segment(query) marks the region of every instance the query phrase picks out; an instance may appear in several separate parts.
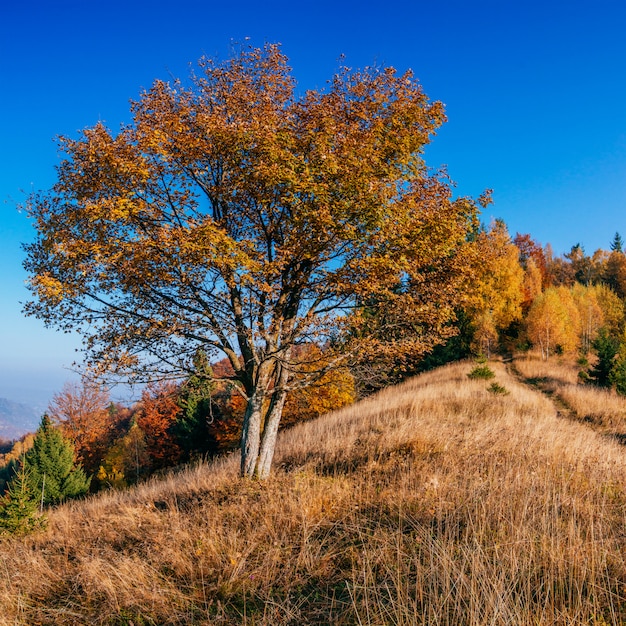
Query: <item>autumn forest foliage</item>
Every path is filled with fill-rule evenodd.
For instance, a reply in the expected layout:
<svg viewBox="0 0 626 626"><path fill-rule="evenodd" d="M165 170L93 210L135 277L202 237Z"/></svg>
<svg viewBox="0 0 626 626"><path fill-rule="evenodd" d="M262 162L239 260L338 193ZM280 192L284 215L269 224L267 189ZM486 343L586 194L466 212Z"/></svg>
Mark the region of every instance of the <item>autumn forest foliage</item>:
<svg viewBox="0 0 626 626"><path fill-rule="evenodd" d="M620 249L598 250L589 258L579 245L562 257L553 259L549 246L542 247L528 235L509 236L505 223L497 221L487 227L478 227L469 244L467 284L460 294L454 322L445 330L450 337L430 354L413 360L399 359L390 367L388 361L360 363L351 368L332 369L306 387L297 387L287 395L281 427L305 421L350 404L377 389L444 362L478 355L493 356L537 349L545 360L568 354L580 362L580 382L615 388L620 394L626 391L626 346L624 342L624 301L613 287L620 284L618 268L626 266L626 258ZM182 382L162 381L145 386L140 399L129 407L112 401L105 387L88 381L69 383L54 397L48 409L49 419L74 447L74 459L92 479L91 490L127 487L157 472L201 457L231 451L238 448L247 401L232 381L233 371L227 358L211 364L201 352L195 358L196 371ZM5 490L20 466L19 460L33 446L33 434L3 447L1 480ZM323 346L307 344L298 347L297 354L305 353L309 368L319 368L327 359Z"/></svg>

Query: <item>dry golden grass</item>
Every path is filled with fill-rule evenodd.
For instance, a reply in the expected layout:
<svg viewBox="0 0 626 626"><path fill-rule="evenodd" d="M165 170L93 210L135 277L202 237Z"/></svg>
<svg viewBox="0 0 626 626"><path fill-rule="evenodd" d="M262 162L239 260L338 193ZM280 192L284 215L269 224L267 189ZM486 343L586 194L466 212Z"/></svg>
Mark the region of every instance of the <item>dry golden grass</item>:
<svg viewBox="0 0 626 626"><path fill-rule="evenodd" d="M578 383L578 374L580 367L574 362L570 360L554 359L547 361L543 361L536 356L515 361L515 367L522 376L529 379L543 389L553 394L577 418L595 425L602 432L622 440L626 440L626 398L612 391Z"/></svg>
<svg viewBox="0 0 626 626"><path fill-rule="evenodd" d="M523 625L626 624L626 459L621 446L581 422L559 418L550 398L509 375L502 364L490 364L509 395L489 394L488 383L466 378L473 365L465 362L426 374L354 406L284 432L278 444L275 474L265 483L237 480L237 458L225 458L122 493L112 493L51 511L49 529L38 536L0 543L0 624L23 625L50 624L268 624Z"/></svg>
<svg viewBox="0 0 626 626"><path fill-rule="evenodd" d="M526 356L515 358L515 367L528 378L536 379L549 378L562 383L577 384L580 367L576 363L574 358L570 356L556 357L552 357L548 360L542 360L538 353L530 352Z"/></svg>

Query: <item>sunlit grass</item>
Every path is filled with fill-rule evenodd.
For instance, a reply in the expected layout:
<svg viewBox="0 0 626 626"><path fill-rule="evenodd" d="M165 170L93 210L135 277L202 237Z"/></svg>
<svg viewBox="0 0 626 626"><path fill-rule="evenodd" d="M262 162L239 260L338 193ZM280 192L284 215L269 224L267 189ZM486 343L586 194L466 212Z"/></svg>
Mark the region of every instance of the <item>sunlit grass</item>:
<svg viewBox="0 0 626 626"><path fill-rule="evenodd" d="M49 531L36 537L2 542L0 551L0 624L324 624L481 625L626 624L626 518L626 459L623 448L583 422L559 418L551 399L507 373L503 364L489 363L496 375L491 381L467 379L474 363L462 363L431 372L349 408L284 432L279 442L274 475L264 484L236 479L238 459L229 456L123 493L112 493L50 511ZM605 399L592 388L579 395L580 406L600 406ZM532 377L551 377L572 385L566 375L534 365ZM508 390L508 395L489 392L492 381Z"/></svg>
<svg viewBox="0 0 626 626"><path fill-rule="evenodd" d="M543 361L537 358L519 359L515 364L516 369L525 377L538 384L543 388L555 394L574 414L577 418L595 425L604 433L619 436L626 434L626 397L619 395L615 391L595 387L589 384L580 384L578 377L579 367L574 361L555 359L547 361Z"/></svg>

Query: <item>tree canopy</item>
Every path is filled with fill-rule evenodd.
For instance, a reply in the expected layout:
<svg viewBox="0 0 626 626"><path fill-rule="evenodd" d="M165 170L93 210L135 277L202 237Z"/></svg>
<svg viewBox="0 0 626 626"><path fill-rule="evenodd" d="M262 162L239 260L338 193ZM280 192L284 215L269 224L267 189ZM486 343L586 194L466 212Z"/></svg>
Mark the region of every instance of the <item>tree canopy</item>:
<svg viewBox="0 0 626 626"><path fill-rule="evenodd" d="M83 131L79 139L61 138L64 155L53 189L33 195L28 206L39 235L26 249L32 299L25 311L56 327L83 333L86 365L99 374L122 375L144 381L192 374L196 352L229 358L234 379L247 403L242 438L242 475L267 477L286 393L352 358L386 352L423 354L450 333L468 234L475 227L477 203L469 198L455 198L446 174L426 167L423 150L445 118L442 103L430 101L410 71L400 75L392 68L340 69L324 91L298 92L286 58L277 45L244 49L225 62L203 58L189 81L157 82L132 105L133 121L116 135L100 123ZM314 342L324 348L324 359L303 363L296 345ZM371 307L391 312L371 324Z"/></svg>

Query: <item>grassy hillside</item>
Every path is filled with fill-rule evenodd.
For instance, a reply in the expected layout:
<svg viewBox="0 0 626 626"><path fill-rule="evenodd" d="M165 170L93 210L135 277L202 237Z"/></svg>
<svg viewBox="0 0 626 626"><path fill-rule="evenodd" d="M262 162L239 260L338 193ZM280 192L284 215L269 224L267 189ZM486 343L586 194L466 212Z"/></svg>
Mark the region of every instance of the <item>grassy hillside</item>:
<svg viewBox="0 0 626 626"><path fill-rule="evenodd" d="M605 398L592 389L576 410L552 388L540 389L553 379L567 385L567 369L531 370L536 363L519 363L515 374L495 364L496 381L509 395L489 393L490 382L467 379L472 364L459 364L428 373L350 408L284 432L278 445L275 474L263 484L237 479L237 458L227 458L124 493L113 493L50 511L48 531L38 536L0 542L0 624L273 624L523 625L626 624L626 455L615 434L626 431L623 411L585 422L583 403L606 406Z"/></svg>

